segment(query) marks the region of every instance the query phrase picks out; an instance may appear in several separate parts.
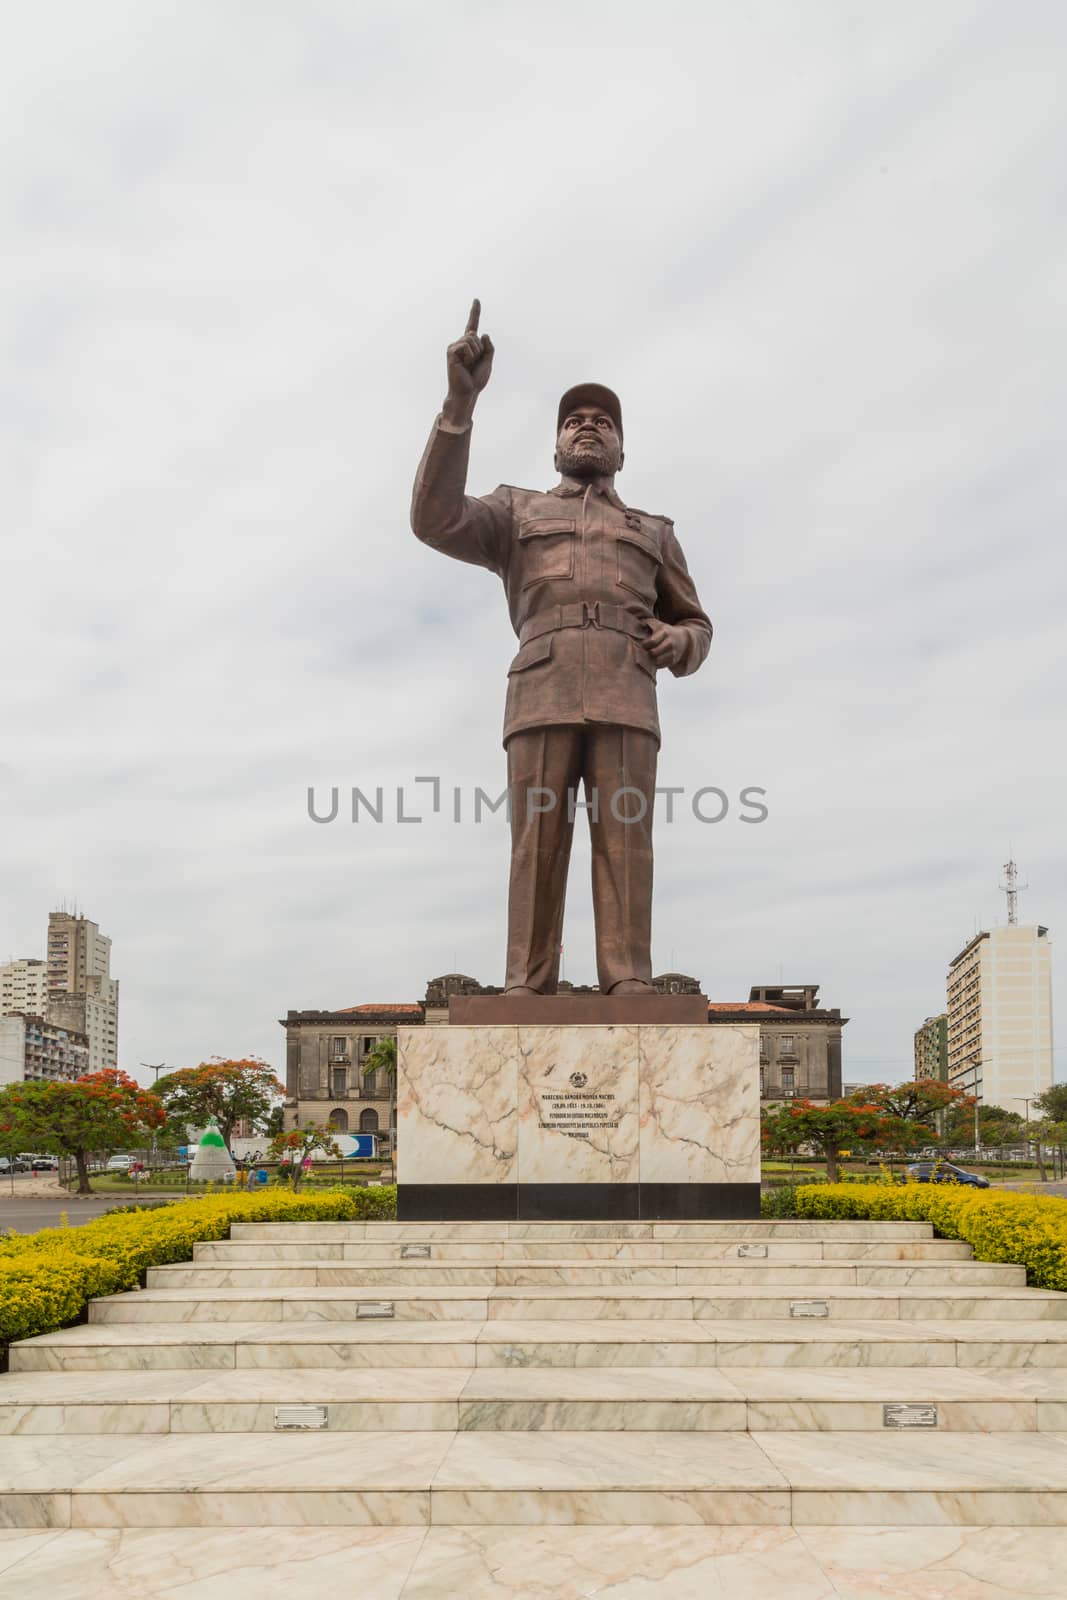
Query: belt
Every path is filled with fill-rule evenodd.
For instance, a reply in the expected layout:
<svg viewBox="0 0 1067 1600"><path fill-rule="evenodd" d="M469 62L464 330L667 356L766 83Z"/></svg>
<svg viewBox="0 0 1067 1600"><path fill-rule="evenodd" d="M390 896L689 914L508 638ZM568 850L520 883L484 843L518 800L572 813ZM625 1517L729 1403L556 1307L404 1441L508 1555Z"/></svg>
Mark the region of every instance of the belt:
<svg viewBox="0 0 1067 1600"><path fill-rule="evenodd" d="M552 607L537 613L523 624L519 636L520 646L544 634L567 628L583 628L589 626L621 632L637 640L643 639L647 632L647 620L636 616L621 606L610 603L581 601Z"/></svg>

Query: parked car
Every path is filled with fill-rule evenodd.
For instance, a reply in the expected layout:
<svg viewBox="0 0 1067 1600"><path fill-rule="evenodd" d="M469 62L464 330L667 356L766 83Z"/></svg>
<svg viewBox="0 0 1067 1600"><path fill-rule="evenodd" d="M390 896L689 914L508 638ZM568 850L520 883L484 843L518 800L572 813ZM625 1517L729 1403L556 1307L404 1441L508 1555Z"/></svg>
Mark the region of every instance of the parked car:
<svg viewBox="0 0 1067 1600"><path fill-rule="evenodd" d="M108 1159L104 1171L127 1173L132 1165L134 1158L128 1154L115 1154Z"/></svg>
<svg viewBox="0 0 1067 1600"><path fill-rule="evenodd" d="M59 1171L59 1164L56 1157L45 1154L24 1156L20 1159L27 1161L31 1169L36 1172L51 1171Z"/></svg>
<svg viewBox="0 0 1067 1600"><path fill-rule="evenodd" d="M907 1172L912 1181L943 1183L954 1183L981 1188L990 1187L989 1180L983 1176L969 1172L947 1161L921 1161L908 1167Z"/></svg>
<svg viewBox="0 0 1067 1600"><path fill-rule="evenodd" d="M30 1164L20 1157L11 1158L5 1157L0 1157L0 1175L8 1175L12 1173L24 1173L30 1171Z"/></svg>

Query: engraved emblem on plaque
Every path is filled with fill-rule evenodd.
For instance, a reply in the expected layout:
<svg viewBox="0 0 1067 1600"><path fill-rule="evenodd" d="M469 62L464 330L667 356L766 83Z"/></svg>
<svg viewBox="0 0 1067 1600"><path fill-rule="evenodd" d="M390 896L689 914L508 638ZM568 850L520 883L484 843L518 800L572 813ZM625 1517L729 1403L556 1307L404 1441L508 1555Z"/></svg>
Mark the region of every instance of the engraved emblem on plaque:
<svg viewBox="0 0 1067 1600"><path fill-rule="evenodd" d="M829 1309L828 1302L824 1300L800 1300L790 1302L790 1316L794 1318L825 1318L829 1316Z"/></svg>
<svg viewBox="0 0 1067 1600"><path fill-rule="evenodd" d="M328 1407L324 1405L297 1405L276 1406L274 1410L274 1429L280 1431L305 1430L319 1430L326 1429L328 1425Z"/></svg>
<svg viewBox="0 0 1067 1600"><path fill-rule="evenodd" d="M931 1404L887 1403L883 1405L883 1426L887 1428L938 1428L938 1406Z"/></svg>
<svg viewBox="0 0 1067 1600"><path fill-rule="evenodd" d="M580 1071L575 1071L570 1075L569 1082L575 1089L580 1089L586 1086L588 1080L586 1074Z"/></svg>
<svg viewBox="0 0 1067 1600"><path fill-rule="evenodd" d="M768 1254L768 1246L764 1244L742 1244L737 1247L737 1256L741 1258L766 1258Z"/></svg>

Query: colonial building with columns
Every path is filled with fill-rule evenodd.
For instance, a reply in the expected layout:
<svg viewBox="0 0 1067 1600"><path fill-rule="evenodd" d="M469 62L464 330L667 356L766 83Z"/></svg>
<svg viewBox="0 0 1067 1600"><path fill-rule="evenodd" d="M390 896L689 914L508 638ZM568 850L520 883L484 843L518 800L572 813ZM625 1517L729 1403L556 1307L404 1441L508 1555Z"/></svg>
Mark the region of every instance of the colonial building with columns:
<svg viewBox="0 0 1067 1600"><path fill-rule="evenodd" d="M400 1025L445 1026L448 1022L448 1000L454 995L500 994L500 987L484 985L466 974L451 973L429 980L423 1002L368 1003L333 1011L289 1011L281 1022L287 1037L285 1129L313 1122L328 1123L343 1133L375 1132L389 1149L395 1124L395 1086L390 1073L365 1071L365 1063L382 1038L394 1038ZM724 1026L756 1022L760 1028L760 1085L764 1104L797 1098L825 1101L842 1096L841 1034L848 1018L819 1004L819 985L753 986L747 1002L709 1002L708 1024ZM699 979L671 971L652 980L661 993L702 993ZM560 991L578 994L596 992L594 988L561 982Z"/></svg>
<svg viewBox="0 0 1067 1600"><path fill-rule="evenodd" d="M367 1072L367 1061L383 1038L395 1038L398 1026L424 1023L424 1007L418 1003L372 1003L330 1011L289 1011L279 1024L286 1029L286 1099L284 1105L284 1128L288 1130L314 1122L328 1124L339 1133L377 1133L387 1147L391 1145L394 1126L394 1087L391 1074L381 1070Z"/></svg>

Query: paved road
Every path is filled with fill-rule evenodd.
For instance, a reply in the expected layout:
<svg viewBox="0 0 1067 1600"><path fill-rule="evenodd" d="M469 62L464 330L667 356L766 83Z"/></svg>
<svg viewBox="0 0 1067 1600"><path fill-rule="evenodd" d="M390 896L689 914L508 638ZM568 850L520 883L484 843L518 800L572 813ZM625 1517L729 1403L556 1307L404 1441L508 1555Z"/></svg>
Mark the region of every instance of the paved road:
<svg viewBox="0 0 1067 1600"><path fill-rule="evenodd" d="M1067 1181L1056 1180L1043 1183L1035 1180L1028 1183L995 1183L994 1187L1001 1189L1027 1193L1032 1192L1037 1195L1067 1198Z"/></svg>
<svg viewBox="0 0 1067 1600"><path fill-rule="evenodd" d="M77 1226L98 1217L111 1208L124 1203L124 1197L116 1194L101 1195L80 1199L73 1197L11 1197L9 1188L5 1185L0 1190L0 1232L11 1230L20 1233L29 1233L42 1228L59 1226L61 1214L65 1210L69 1226ZM146 1195L138 1198L150 1198Z"/></svg>

